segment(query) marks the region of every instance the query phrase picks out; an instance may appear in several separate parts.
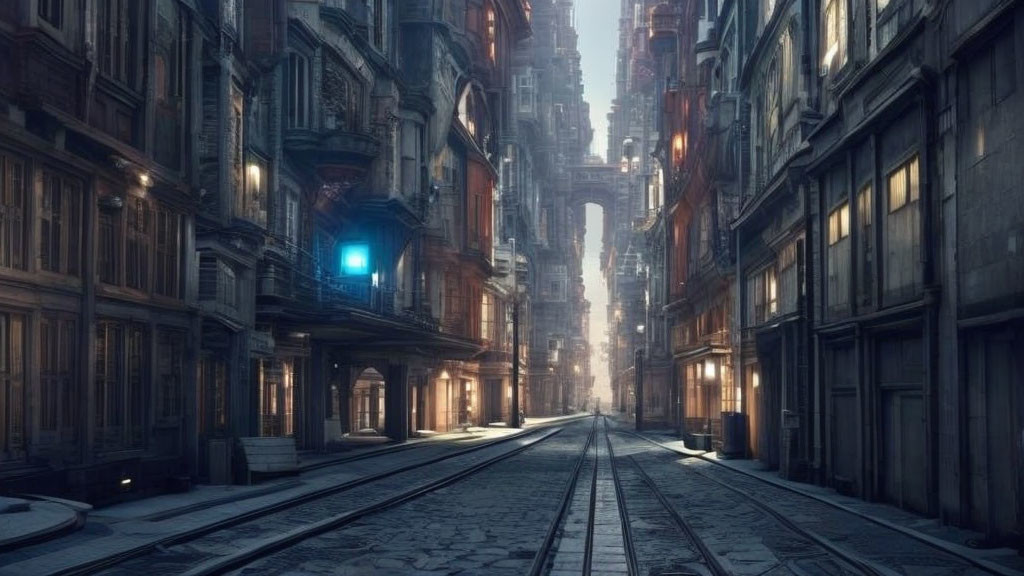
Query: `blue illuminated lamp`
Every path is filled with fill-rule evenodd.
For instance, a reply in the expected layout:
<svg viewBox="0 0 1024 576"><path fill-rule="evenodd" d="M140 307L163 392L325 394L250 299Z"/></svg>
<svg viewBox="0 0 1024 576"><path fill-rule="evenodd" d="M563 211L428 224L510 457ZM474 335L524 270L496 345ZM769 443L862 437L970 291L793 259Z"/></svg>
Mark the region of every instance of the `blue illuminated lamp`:
<svg viewBox="0 0 1024 576"><path fill-rule="evenodd" d="M350 243L341 245L340 256L341 274L347 276L364 276L370 274L370 252L369 245L365 243Z"/></svg>

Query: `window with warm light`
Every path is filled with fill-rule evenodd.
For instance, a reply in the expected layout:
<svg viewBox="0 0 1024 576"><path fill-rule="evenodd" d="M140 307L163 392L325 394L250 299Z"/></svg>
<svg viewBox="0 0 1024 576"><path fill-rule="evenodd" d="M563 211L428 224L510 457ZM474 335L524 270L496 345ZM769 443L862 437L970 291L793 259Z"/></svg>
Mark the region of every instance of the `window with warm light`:
<svg viewBox="0 0 1024 576"><path fill-rule="evenodd" d="M765 299L765 305L767 318L773 318L778 312L778 290L777 273L776 268L773 266L765 270L764 275Z"/></svg>
<svg viewBox="0 0 1024 576"><path fill-rule="evenodd" d="M823 23L824 29L822 37L824 38L822 65L826 72L833 67L840 68L847 63L847 15L846 0L827 0L824 12L824 19Z"/></svg>
<svg viewBox="0 0 1024 576"><path fill-rule="evenodd" d="M267 197L266 190L268 178L266 163L261 159L254 157L249 160L246 166L244 187L239 190L236 209L238 217L262 226L266 224L266 205Z"/></svg>
<svg viewBox="0 0 1024 576"><path fill-rule="evenodd" d="M494 342L494 315L493 310L494 304L492 295L486 292L482 293L481 308L481 326L480 330L481 338L486 341Z"/></svg>
<svg viewBox="0 0 1024 576"><path fill-rule="evenodd" d="M687 140L687 136L685 132L678 132L673 136L672 145L672 152L673 166L677 169L681 168L685 159Z"/></svg>
<svg viewBox="0 0 1024 576"><path fill-rule="evenodd" d="M890 172L887 177L887 189L888 211L885 224L884 266L885 272L884 285L887 296L898 301L914 294L914 289L921 284L920 197L920 164L918 155L914 156Z"/></svg>
<svg viewBox="0 0 1024 576"><path fill-rule="evenodd" d="M486 28L488 51L489 57L492 63L496 63L497 57L497 32L496 15L493 7L489 7L487 11L487 19Z"/></svg>
<svg viewBox="0 0 1024 576"><path fill-rule="evenodd" d="M829 214L828 221L828 237L829 245L833 245L845 238L849 236L849 205L844 203L835 209Z"/></svg>
<svg viewBox="0 0 1024 576"><path fill-rule="evenodd" d="M831 211L828 217L827 285L827 301L830 312L839 312L845 310L849 302L850 262L850 247L849 243L850 225L850 208L848 202L844 202Z"/></svg>

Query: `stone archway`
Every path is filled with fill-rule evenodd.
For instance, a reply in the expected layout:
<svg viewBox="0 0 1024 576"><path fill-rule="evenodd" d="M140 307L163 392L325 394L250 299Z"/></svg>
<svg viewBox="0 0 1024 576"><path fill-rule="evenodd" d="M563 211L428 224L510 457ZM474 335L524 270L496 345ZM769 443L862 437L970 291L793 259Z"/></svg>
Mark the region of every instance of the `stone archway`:
<svg viewBox="0 0 1024 576"><path fill-rule="evenodd" d="M595 204L602 208L604 215L602 241L604 254L607 254L615 241L614 237L620 209L628 212L628 206L619 206L618 196L622 175L617 166L605 164L593 164L573 167L570 172L571 183L570 194L567 205L572 212L581 213L587 204Z"/></svg>

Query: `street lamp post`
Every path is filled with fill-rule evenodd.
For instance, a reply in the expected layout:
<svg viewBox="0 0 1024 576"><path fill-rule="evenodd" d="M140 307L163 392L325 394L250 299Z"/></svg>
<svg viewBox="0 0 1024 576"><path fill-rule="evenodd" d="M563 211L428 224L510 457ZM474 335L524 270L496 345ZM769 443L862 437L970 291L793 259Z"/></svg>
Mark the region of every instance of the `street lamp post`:
<svg viewBox="0 0 1024 576"><path fill-rule="evenodd" d="M635 350L634 360L635 396L635 427L639 432L643 427L643 405L644 399L643 374L644 350L642 346L638 346ZM644 335L645 325L640 323L636 328L636 335Z"/></svg>
<svg viewBox="0 0 1024 576"><path fill-rule="evenodd" d="M513 327L512 342L513 351L512 356L512 387L510 417L510 427L515 428L521 427L519 401L519 303L516 243L515 238L511 238L512 255L513 297L512 323Z"/></svg>

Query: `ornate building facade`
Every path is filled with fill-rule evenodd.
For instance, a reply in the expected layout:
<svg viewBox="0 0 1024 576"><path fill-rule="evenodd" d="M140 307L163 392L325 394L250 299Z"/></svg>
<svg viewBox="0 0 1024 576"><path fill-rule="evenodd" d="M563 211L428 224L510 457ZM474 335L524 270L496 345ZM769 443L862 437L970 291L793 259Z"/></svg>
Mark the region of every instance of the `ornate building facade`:
<svg viewBox="0 0 1024 576"><path fill-rule="evenodd" d="M667 168L665 249L679 411L675 424L693 445L759 459L786 477L810 481L984 531L993 542L1011 542L1022 531L1020 449L1005 450L1021 434L1020 401L1011 384L1020 371L1022 272L1019 244L1019 166L1004 161L1018 152L1011 134L1019 122L1020 30L1024 12L1019 2L923 2L915 0L722 2L670 0L648 9L652 50L678 71L661 90L663 126L660 154Z"/></svg>
<svg viewBox="0 0 1024 576"><path fill-rule="evenodd" d="M551 394L549 381L531 387L533 348L561 333L566 351L584 357L580 311L586 309L581 292L566 300L565 326L537 331L531 323L543 273L544 239L567 230L552 184L590 138L568 3L519 0L299 0L89 2L18 0L0 8L0 474L4 487L62 494L94 502L161 491L193 481L229 482L241 477L236 440L252 436L292 437L299 450L325 451L354 433L404 440L411 434L511 421L513 363L519 363L521 405L552 413L582 403L560 392L555 402L532 402L532 393ZM558 45L532 40L535 27L559 31ZM572 76L555 99L538 86ZM520 349L514 351L512 311L518 304Z"/></svg>

